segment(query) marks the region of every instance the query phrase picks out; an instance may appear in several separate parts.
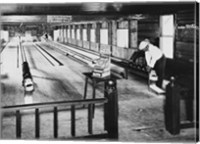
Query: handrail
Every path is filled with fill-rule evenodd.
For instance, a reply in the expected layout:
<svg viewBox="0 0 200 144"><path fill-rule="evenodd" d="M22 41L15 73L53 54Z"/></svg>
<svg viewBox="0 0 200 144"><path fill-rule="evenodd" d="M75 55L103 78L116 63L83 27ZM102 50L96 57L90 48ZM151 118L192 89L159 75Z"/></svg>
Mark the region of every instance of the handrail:
<svg viewBox="0 0 200 144"><path fill-rule="evenodd" d="M59 106L57 105L62 106L60 105L64 106L79 105L97 104L98 103L106 103L108 100L105 98L95 98L97 99L93 99L79 100L65 101L49 102L41 103L27 104L19 105L7 106L3 106L2 109L3 113L5 111L11 111L21 109L19 110L29 109L33 109L45 107Z"/></svg>
<svg viewBox="0 0 200 144"><path fill-rule="evenodd" d="M35 109L35 138L40 138L40 118L39 114L40 108L49 107L53 108L53 127L54 133L53 131L54 137L54 138L58 138L58 107L61 106L70 106L71 108L71 133L72 137L75 137L76 135L76 125L75 106L78 105L84 105L88 104L88 130L89 134L92 134L92 115L91 117L92 110L90 107L94 104L100 103L104 103L104 104L108 102L108 99L106 98L101 98L97 99L92 99L82 100L64 101L53 102L41 103L27 104L21 105L5 106L1 108L2 112L15 111L16 119L16 138L21 138L22 127L21 116L21 111L27 109Z"/></svg>

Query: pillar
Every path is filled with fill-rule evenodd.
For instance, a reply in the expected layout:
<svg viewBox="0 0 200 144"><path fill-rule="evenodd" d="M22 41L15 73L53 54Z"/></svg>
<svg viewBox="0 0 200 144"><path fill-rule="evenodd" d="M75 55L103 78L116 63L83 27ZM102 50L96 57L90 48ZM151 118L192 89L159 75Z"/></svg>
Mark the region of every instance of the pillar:
<svg viewBox="0 0 200 144"><path fill-rule="evenodd" d="M111 21L109 22L108 23L108 45L110 45L111 47L110 51L112 56L112 23Z"/></svg>
<svg viewBox="0 0 200 144"><path fill-rule="evenodd" d="M80 40L83 40L83 25L81 25L83 24L79 25L80 31Z"/></svg>
<svg viewBox="0 0 200 144"><path fill-rule="evenodd" d="M100 43L100 33L101 23L97 23L96 26L96 32L95 30L96 36L96 43Z"/></svg>
<svg viewBox="0 0 200 144"><path fill-rule="evenodd" d="M138 34L138 24L137 20L130 20L129 23L129 48L137 48L138 37L137 32Z"/></svg>
<svg viewBox="0 0 200 144"><path fill-rule="evenodd" d="M117 88L117 84L116 79L111 79L105 82L105 89L104 94L106 99L107 97L108 101L108 102L104 104L104 128L108 133L108 138L111 139L118 139L118 112L119 114L118 105L118 99Z"/></svg>
<svg viewBox="0 0 200 144"><path fill-rule="evenodd" d="M112 46L112 49L111 56L113 56L114 50L114 46L117 46L117 22L115 21L110 22L112 23L112 44L111 42Z"/></svg>
<svg viewBox="0 0 200 144"><path fill-rule="evenodd" d="M91 49L90 42L91 37L90 30L92 25L91 24L87 24L87 40L89 43L89 49Z"/></svg>

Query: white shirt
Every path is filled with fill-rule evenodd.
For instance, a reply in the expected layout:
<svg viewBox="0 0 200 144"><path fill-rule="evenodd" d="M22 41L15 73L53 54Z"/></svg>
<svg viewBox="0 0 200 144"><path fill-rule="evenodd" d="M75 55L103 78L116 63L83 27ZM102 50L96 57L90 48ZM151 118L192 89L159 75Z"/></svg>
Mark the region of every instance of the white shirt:
<svg viewBox="0 0 200 144"><path fill-rule="evenodd" d="M149 44L149 48L146 52L145 50L145 56L147 63L147 65L151 67L152 68L153 68L157 60L161 58L163 54L161 50L157 47L151 44Z"/></svg>

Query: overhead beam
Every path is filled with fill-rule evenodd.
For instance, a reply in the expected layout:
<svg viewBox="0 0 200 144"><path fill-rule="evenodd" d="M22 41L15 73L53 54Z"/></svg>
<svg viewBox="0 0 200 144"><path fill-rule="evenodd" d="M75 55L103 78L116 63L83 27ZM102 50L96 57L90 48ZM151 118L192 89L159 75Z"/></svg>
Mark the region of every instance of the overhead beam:
<svg viewBox="0 0 200 144"><path fill-rule="evenodd" d="M2 16L1 18L1 22L4 23L46 23L47 21L47 16L43 16L39 15L35 16L30 16L22 15L24 16L20 15L12 15L10 16Z"/></svg>
<svg viewBox="0 0 200 144"><path fill-rule="evenodd" d="M196 3L194 2L141 2L133 3L135 2L132 2L128 3L74 3L44 4L0 4L1 14L4 15L56 15L102 15L125 14L123 15L132 14L158 14L171 13L175 13L176 11L183 10L194 9Z"/></svg>

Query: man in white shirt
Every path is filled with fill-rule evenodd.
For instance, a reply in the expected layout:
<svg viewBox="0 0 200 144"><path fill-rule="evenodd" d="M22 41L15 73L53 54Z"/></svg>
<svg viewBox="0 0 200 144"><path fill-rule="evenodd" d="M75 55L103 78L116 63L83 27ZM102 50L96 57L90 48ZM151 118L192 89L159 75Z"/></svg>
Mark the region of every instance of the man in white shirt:
<svg viewBox="0 0 200 144"><path fill-rule="evenodd" d="M165 67L166 61L165 57L162 51L157 47L150 43L148 39L146 39L140 43L139 46L139 50L143 50L145 53L145 57L147 64L147 69L149 72L152 68L153 69L155 70L158 77L158 81L156 83L157 86L161 88L162 88L162 82L164 78Z"/></svg>

